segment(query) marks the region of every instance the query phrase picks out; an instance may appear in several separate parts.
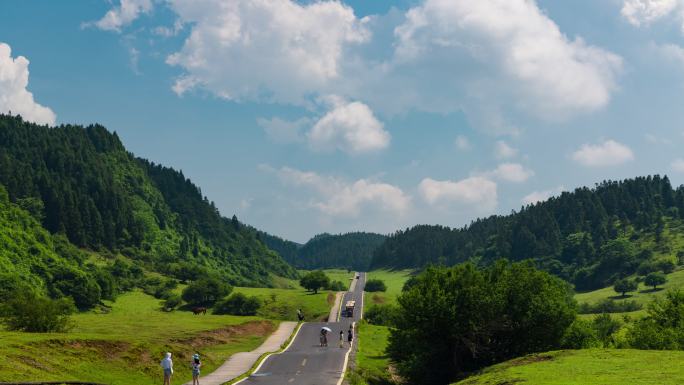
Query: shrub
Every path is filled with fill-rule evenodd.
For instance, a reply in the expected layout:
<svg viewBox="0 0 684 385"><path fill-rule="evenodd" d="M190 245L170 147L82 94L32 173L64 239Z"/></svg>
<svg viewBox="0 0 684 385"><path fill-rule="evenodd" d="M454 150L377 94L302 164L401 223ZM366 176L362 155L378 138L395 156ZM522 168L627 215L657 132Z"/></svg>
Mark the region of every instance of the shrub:
<svg viewBox="0 0 684 385"><path fill-rule="evenodd" d="M364 312L364 317L367 322L374 325L390 326L394 326L394 321L397 316L398 307L391 305L374 305Z"/></svg>
<svg viewBox="0 0 684 385"><path fill-rule="evenodd" d="M622 313L640 310L644 307L634 300L628 301L616 301L609 299L604 299L594 305L586 303L580 303L578 313L583 314L617 313Z"/></svg>
<svg viewBox="0 0 684 385"><path fill-rule="evenodd" d="M300 280L300 285L309 291L314 291L312 292L317 293L320 288L324 288L330 286L330 280L328 276L320 270L310 272L303 276Z"/></svg>
<svg viewBox="0 0 684 385"><path fill-rule="evenodd" d="M258 297L252 296L248 297L242 293L234 293L234 294L217 302L213 310L213 314L225 314L245 316L251 315L255 315L261 306L261 302Z"/></svg>
<svg viewBox="0 0 684 385"><path fill-rule="evenodd" d="M368 292L384 292L388 289L387 288L385 284L384 281L377 279L371 279L366 282L364 290Z"/></svg>
<svg viewBox="0 0 684 385"><path fill-rule="evenodd" d="M347 287L343 282L339 281L332 281L328 287L327 289L333 291L346 291L347 289Z"/></svg>
<svg viewBox="0 0 684 385"><path fill-rule="evenodd" d="M614 336L621 327L621 322L613 318L608 314L602 314L596 316L593 321L592 324L598 338L600 340L604 347L614 347L615 343Z"/></svg>
<svg viewBox="0 0 684 385"><path fill-rule="evenodd" d="M581 349L601 347L601 343L593 326L592 322L578 318L577 318L564 333L561 343L561 347L568 349Z"/></svg>
<svg viewBox="0 0 684 385"><path fill-rule="evenodd" d="M172 294L164 301L163 308L166 311L171 311L176 309L182 302L182 300L180 296L176 294Z"/></svg>
<svg viewBox="0 0 684 385"><path fill-rule="evenodd" d="M48 285L51 297L59 297L68 296L72 297L77 308L83 310L91 308L100 302L101 294L101 289L95 280L81 271L67 267L62 266L55 268L52 272L52 276L50 284Z"/></svg>
<svg viewBox="0 0 684 385"><path fill-rule="evenodd" d="M146 294L151 295L159 299L166 299L173 294L173 289L175 289L178 284L176 280L172 279L165 279L158 277L153 277L146 280L143 285L143 290Z"/></svg>
<svg viewBox="0 0 684 385"><path fill-rule="evenodd" d="M208 306L213 304L221 298L227 296L232 291L232 287L228 284L214 277L209 277L194 281L183 290L182 295L182 299L193 305L204 305Z"/></svg>
<svg viewBox="0 0 684 385"><path fill-rule="evenodd" d="M76 310L72 298L62 298L54 300L46 297L40 296L30 292L24 292L22 293L17 293L8 301L0 307L0 317L8 330L31 332L63 332L69 329L70 325L70 315Z"/></svg>
<svg viewBox="0 0 684 385"><path fill-rule="evenodd" d="M636 321L627 334L627 340L630 346L639 349L678 350L684 349L684 292L678 291L667 292L665 299L657 299L649 305L648 314L645 318Z"/></svg>

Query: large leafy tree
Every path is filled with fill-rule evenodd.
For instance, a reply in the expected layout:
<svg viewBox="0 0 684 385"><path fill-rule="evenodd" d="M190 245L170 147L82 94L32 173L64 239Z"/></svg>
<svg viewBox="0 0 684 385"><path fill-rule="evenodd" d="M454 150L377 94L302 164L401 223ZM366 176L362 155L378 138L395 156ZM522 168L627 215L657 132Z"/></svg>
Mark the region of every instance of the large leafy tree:
<svg viewBox="0 0 684 385"><path fill-rule="evenodd" d="M193 282L184 289L182 293L182 299L191 304L196 305L211 305L220 299L230 294L233 288L228 284L215 277L206 277Z"/></svg>
<svg viewBox="0 0 684 385"><path fill-rule="evenodd" d="M667 278L666 277L663 273L658 272L654 272L649 274L645 277L644 282L646 285L654 287L653 288L653 290L656 290L658 285L661 285L667 282Z"/></svg>
<svg viewBox="0 0 684 385"><path fill-rule="evenodd" d="M622 279L618 281L617 281L614 286L614 291L621 294L623 298L624 297L625 297L627 292L631 292L636 291L638 287L638 283L634 280L628 279Z"/></svg>
<svg viewBox="0 0 684 385"><path fill-rule="evenodd" d="M327 287L330 285L330 279L324 272L320 270L316 270L308 273L300 279L300 285L306 289L312 291L316 294L319 289Z"/></svg>
<svg viewBox="0 0 684 385"><path fill-rule="evenodd" d="M447 384L465 373L524 354L557 348L567 327L573 322L576 312L571 290L568 284L544 272L536 270L531 264L500 261L491 267L481 271L470 263L448 268L429 268L415 279L411 286L401 294L398 300L400 309L396 312L395 327L391 332L388 353L397 364L400 373L412 383Z"/></svg>

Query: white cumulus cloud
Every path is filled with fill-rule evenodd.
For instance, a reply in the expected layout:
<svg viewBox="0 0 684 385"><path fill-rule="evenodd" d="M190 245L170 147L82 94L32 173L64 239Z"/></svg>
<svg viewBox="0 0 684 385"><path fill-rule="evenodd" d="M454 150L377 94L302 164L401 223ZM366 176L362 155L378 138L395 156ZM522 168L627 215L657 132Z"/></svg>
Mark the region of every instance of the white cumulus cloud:
<svg viewBox="0 0 684 385"><path fill-rule="evenodd" d="M534 171L526 168L520 164L516 163L501 163L496 169L486 173L486 175L496 179L502 180L515 183L521 183L527 181L530 177L534 176Z"/></svg>
<svg viewBox="0 0 684 385"><path fill-rule="evenodd" d="M111 9L99 20L93 22L85 23L84 26L88 26L92 25L102 30L120 32L122 27L129 25L143 13L148 13L152 10L153 6L152 0L120 0L119 6L116 6Z"/></svg>
<svg viewBox="0 0 684 385"><path fill-rule="evenodd" d="M361 153L384 149L390 144L390 134L384 128L383 124L376 118L368 106L360 102L337 102L332 109L317 121L307 135L311 147L318 150L331 150L336 148L349 153Z"/></svg>
<svg viewBox="0 0 684 385"><path fill-rule="evenodd" d="M35 102L33 94L27 90L29 79L29 60L23 56L13 58L10 46L4 43L0 43L0 112L6 113L11 111L13 115L20 115L25 119L40 124L55 125L56 114L49 108Z"/></svg>
<svg viewBox="0 0 684 385"><path fill-rule="evenodd" d="M406 21L395 29L398 58L406 62L423 61L425 57L435 56L437 70L442 72L446 85L452 77L462 76L459 82L471 89L481 102L495 97L503 97L512 104L517 102L519 107L543 118L554 120L578 113L596 110L607 104L616 85L616 78L622 68L622 58L612 53L587 43L579 37L571 39L562 33L557 25L531 0L427 0L406 12ZM478 65L474 74L467 68Z"/></svg>
<svg viewBox="0 0 684 385"><path fill-rule="evenodd" d="M623 164L634 159L634 155L631 149L625 145L612 140L608 140L599 144L584 144L576 151L572 155L572 159L584 166L591 167L595 167L614 166Z"/></svg>
<svg viewBox="0 0 684 385"><path fill-rule="evenodd" d="M442 181L426 178L421 181L418 187L419 193L426 202L431 205L439 205L452 203L471 206L482 212L489 212L495 209L497 205L497 184L484 176L476 176L457 181L446 180Z"/></svg>
<svg viewBox="0 0 684 385"><path fill-rule="evenodd" d="M664 17L674 13L678 14L681 19L683 15L684 1L680 0L624 0L621 11L621 15L631 24L638 27L644 25L648 25Z"/></svg>
<svg viewBox="0 0 684 385"><path fill-rule="evenodd" d="M307 104L307 96L317 93L340 74L340 63L348 46L366 42L369 38L369 32L365 26L365 20L356 17L352 8L337 1L319 1L303 4L290 0L235 0L230 2L211 0L170 0L170 5L183 24L191 25L191 31L181 50L169 56L166 62L184 69L186 73L177 79L174 91L181 94L195 87L201 87L223 98L234 100L254 100L298 104Z"/></svg>
<svg viewBox="0 0 684 385"><path fill-rule="evenodd" d="M404 215L410 208L412 199L399 188L393 185L366 179L360 179L353 182L348 182L339 178L320 175L314 172L307 172L283 166L277 173L283 182L299 186L305 186L311 188L317 193L317 197L311 201L310 206L329 216L336 217L358 217L363 211L376 210L397 215Z"/></svg>
<svg viewBox="0 0 684 385"><path fill-rule="evenodd" d="M522 203L525 205L533 204L544 201L554 196L561 194L565 190L565 186L559 186L553 189L540 191L534 191L522 198Z"/></svg>

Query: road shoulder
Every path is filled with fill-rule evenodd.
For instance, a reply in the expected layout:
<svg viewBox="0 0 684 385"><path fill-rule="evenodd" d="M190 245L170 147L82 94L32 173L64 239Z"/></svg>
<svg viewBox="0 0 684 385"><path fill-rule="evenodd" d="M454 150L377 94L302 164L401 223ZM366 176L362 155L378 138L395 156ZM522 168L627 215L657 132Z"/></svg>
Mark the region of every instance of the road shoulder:
<svg viewBox="0 0 684 385"><path fill-rule="evenodd" d="M205 376L201 376L200 380L203 385L221 385L238 377L250 370L260 357L266 353L279 351L281 347L290 337L297 326L297 322L291 322L287 321L281 323L276 331L268 337L266 341L255 350L248 352L241 352L233 355L222 365L213 372ZM183 385L192 385L191 381Z"/></svg>

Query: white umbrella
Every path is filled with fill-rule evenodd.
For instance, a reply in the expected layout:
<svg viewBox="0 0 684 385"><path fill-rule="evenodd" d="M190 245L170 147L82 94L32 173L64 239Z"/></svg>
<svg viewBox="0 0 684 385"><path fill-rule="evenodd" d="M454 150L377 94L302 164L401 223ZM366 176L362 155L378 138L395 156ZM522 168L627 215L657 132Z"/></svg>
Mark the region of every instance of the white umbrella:
<svg viewBox="0 0 684 385"><path fill-rule="evenodd" d="M332 329L331 329L327 327L322 327L322 330L326 330L328 332L332 332Z"/></svg>

